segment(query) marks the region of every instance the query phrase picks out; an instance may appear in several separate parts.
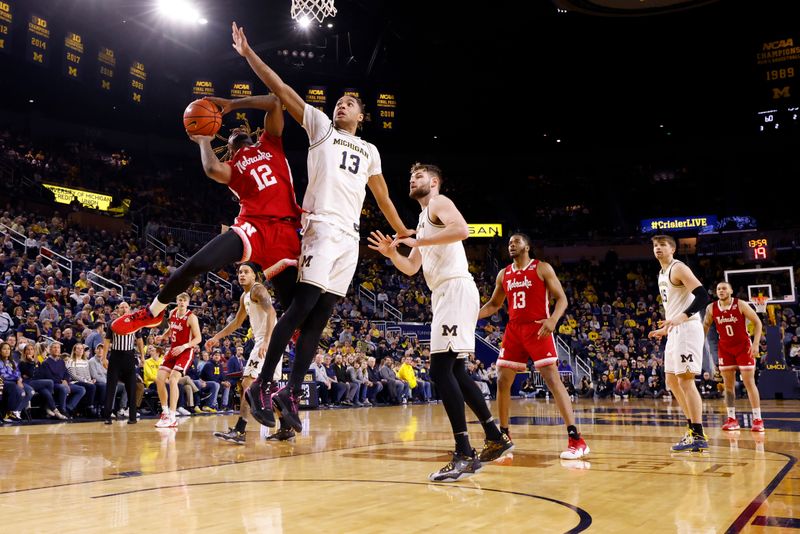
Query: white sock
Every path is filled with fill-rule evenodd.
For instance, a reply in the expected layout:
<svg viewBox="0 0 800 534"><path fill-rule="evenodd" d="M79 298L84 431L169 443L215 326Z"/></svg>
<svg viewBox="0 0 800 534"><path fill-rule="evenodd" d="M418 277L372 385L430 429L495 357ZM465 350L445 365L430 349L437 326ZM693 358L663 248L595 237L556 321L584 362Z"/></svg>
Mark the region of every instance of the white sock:
<svg viewBox="0 0 800 534"><path fill-rule="evenodd" d="M761 419L761 409L759 408L753 408L752 410L754 420L755 419Z"/></svg>
<svg viewBox="0 0 800 534"><path fill-rule="evenodd" d="M727 407L727 416L730 418L735 418L735 407Z"/></svg>
<svg viewBox="0 0 800 534"><path fill-rule="evenodd" d="M171 416L170 415L170 410L167 408L163 408L161 413L167 417Z"/></svg>
<svg viewBox="0 0 800 534"><path fill-rule="evenodd" d="M167 306L167 304L161 303L156 296L153 301L149 307L151 314L156 318Z"/></svg>

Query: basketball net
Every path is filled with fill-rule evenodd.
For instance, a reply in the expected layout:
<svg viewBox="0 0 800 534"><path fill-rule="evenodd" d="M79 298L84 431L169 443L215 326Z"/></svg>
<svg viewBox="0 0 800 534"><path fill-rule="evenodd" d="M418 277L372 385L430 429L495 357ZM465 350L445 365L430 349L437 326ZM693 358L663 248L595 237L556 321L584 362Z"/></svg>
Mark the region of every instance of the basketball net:
<svg viewBox="0 0 800 534"><path fill-rule="evenodd" d="M291 13L292 19L299 20L304 17L309 21L316 19L320 23L327 17L332 17L336 15L337 11L334 5L334 0L292 0Z"/></svg>
<svg viewBox="0 0 800 534"><path fill-rule="evenodd" d="M766 313L769 297L762 295L752 296L752 301L751 301L754 305L757 313Z"/></svg>

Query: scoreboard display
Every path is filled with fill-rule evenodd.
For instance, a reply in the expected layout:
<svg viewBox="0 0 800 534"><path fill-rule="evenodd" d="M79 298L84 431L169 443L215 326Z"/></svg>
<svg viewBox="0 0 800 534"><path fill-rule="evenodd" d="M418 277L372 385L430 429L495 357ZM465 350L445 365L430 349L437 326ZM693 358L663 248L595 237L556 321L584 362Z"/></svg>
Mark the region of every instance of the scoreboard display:
<svg viewBox="0 0 800 534"><path fill-rule="evenodd" d="M745 238L743 244L743 249L744 259L747 261L754 262L767 261L773 259L774 255L774 251L771 240L767 235L755 238Z"/></svg>
<svg viewBox="0 0 800 534"><path fill-rule="evenodd" d="M0 52L8 52L11 44L11 32L13 25L13 11L12 4L7 1L0 0Z"/></svg>
<svg viewBox="0 0 800 534"><path fill-rule="evenodd" d="M43 66L49 65L50 39L50 31L47 20L35 14L31 14L29 18L27 33L27 39L26 54L27 60L35 64Z"/></svg>
<svg viewBox="0 0 800 534"><path fill-rule="evenodd" d="M80 79L82 74L83 66L84 46L82 36L74 32L67 31L65 38L64 73L67 78L74 79Z"/></svg>

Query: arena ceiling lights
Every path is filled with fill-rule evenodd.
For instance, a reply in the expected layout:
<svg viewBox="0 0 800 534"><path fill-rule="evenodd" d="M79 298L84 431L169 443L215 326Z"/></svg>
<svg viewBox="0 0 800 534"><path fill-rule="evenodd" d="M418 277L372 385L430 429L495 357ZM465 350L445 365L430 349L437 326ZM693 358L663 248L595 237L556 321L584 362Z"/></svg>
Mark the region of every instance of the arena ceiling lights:
<svg viewBox="0 0 800 534"><path fill-rule="evenodd" d="M158 0L158 12L164 17L173 21L185 24L197 24L204 25L209 22L194 5L188 0Z"/></svg>

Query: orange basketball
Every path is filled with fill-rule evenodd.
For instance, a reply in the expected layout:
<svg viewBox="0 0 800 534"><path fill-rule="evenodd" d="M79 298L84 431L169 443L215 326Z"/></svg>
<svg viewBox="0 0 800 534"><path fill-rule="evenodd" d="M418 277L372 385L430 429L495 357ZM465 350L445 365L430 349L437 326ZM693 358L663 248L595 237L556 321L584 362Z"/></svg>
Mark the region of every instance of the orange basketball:
<svg viewBox="0 0 800 534"><path fill-rule="evenodd" d="M217 106L208 100L199 99L190 103L185 110L183 116L183 123L186 130L189 134L196 135L210 136L215 135L220 128L222 123L222 116Z"/></svg>

